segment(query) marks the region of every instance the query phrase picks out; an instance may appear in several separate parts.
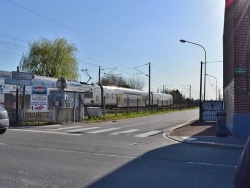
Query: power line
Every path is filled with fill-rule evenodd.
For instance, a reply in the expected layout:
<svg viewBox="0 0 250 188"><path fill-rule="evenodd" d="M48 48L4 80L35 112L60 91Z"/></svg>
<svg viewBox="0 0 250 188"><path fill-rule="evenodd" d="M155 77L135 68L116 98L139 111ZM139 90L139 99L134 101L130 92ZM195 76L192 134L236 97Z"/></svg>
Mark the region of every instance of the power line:
<svg viewBox="0 0 250 188"><path fill-rule="evenodd" d="M0 51L0 53L4 53L12 55L20 56L21 58L21 55L16 54L3 51Z"/></svg>
<svg viewBox="0 0 250 188"><path fill-rule="evenodd" d="M154 67L160 72L172 80L181 85L180 82L179 82L170 76L168 75L160 69L155 66L152 67Z"/></svg>
<svg viewBox="0 0 250 188"><path fill-rule="evenodd" d="M4 41L0 41L1 44L10 46L14 47L25 48L25 47L17 44Z"/></svg>
<svg viewBox="0 0 250 188"><path fill-rule="evenodd" d="M8 35L0 34L2 36L14 39L15 40L17 40L28 43L28 41L27 41L13 37Z"/></svg>
<svg viewBox="0 0 250 188"><path fill-rule="evenodd" d="M51 22L67 29L82 36L92 40L103 45L108 47L119 52L132 57L138 59L138 58L121 50L110 45L102 41L98 40L83 33L69 27L59 22L45 16L32 10L25 7L12 1L8 0L5 0L8 2L25 10L34 14L47 20Z"/></svg>

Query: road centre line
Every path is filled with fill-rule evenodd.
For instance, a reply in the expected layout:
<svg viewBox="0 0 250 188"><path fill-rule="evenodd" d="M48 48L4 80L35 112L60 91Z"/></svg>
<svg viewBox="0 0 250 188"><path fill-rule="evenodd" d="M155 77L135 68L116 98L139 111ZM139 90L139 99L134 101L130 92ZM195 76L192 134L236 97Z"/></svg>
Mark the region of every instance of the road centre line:
<svg viewBox="0 0 250 188"><path fill-rule="evenodd" d="M26 130L22 129L10 129L7 131L18 131L29 132L40 133L55 134L68 135L75 136L79 136L84 134L71 134L63 132L50 132L46 131L34 130L30 130L24 129Z"/></svg>
<svg viewBox="0 0 250 188"><path fill-rule="evenodd" d="M8 144L2 143L0 143L0 145L6 145Z"/></svg>
<svg viewBox="0 0 250 188"><path fill-rule="evenodd" d="M204 165L209 166L217 166L228 167L235 168L236 166L235 165L231 165L219 164L208 163L196 162L188 162L188 164Z"/></svg>

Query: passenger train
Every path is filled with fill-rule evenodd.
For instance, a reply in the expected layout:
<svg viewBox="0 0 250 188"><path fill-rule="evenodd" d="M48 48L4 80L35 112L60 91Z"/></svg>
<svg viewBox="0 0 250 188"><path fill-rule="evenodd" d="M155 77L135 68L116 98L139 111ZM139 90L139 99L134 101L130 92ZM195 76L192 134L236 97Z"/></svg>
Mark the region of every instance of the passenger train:
<svg viewBox="0 0 250 188"><path fill-rule="evenodd" d="M103 86L103 95L105 99L105 105L109 107L116 107L114 106L122 107L126 107L147 106L149 103L148 98L149 100L148 92L132 89L113 86ZM101 100L101 88L100 86L92 85L84 85L86 86L81 86L81 89L85 91L85 105L90 106L100 106L102 101ZM173 99L172 95L168 94L158 93L151 92L150 100L150 105L161 105L165 106L174 104L173 103Z"/></svg>
<svg viewBox="0 0 250 188"><path fill-rule="evenodd" d="M122 107L126 107L147 106L149 103L149 97L148 92L133 89L117 87L113 86L103 86L103 93L105 105L109 107L116 107L114 106ZM102 93L101 92L101 86L83 83L77 81L73 81L67 80L66 83L66 89L68 90L82 92L85 94L84 103L85 106L101 106L102 103L101 98ZM56 84L57 78L46 77L34 75L34 78L28 84L22 83L28 86L25 87L25 93L29 95L31 92L31 86L44 86L48 87L48 91L56 88ZM4 71L0 71L0 77L1 81L0 86L0 98L5 93L14 93L15 90L16 80L11 79L11 72ZM151 92L150 97L150 105L156 105L165 106L173 104L173 99L172 95L168 94L159 93ZM0 99L0 103L5 102ZM50 97L48 92L48 98ZM7 87L9 90L7 91Z"/></svg>

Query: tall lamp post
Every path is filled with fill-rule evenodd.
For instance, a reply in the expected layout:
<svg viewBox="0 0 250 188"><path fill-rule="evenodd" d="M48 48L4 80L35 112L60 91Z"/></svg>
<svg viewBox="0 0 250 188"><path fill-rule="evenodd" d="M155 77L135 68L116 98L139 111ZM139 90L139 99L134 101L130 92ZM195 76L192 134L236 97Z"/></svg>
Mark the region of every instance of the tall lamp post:
<svg viewBox="0 0 250 188"><path fill-rule="evenodd" d="M202 47L205 53L205 62L203 63L205 63L204 78L204 101L205 99L206 85L206 51L204 47L202 45L192 42L181 39L180 42L184 43L188 43L196 45L201 47L201 49Z"/></svg>
<svg viewBox="0 0 250 188"><path fill-rule="evenodd" d="M207 76L215 78L216 82L216 101L217 99L217 78L211 75L206 74Z"/></svg>

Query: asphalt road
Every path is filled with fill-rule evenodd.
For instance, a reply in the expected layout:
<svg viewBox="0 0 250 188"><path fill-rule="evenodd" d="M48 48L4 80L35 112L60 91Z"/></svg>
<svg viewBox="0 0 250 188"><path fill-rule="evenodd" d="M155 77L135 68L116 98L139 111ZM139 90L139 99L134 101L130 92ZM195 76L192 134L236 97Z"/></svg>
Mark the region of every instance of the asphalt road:
<svg viewBox="0 0 250 188"><path fill-rule="evenodd" d="M159 188L164 187L189 187L228 188L232 187L231 178L231 174L241 152L240 150L221 149L208 147L203 147L178 143L164 137L162 133L169 127L185 122L198 116L198 110L188 110L165 114L119 121L115 122L107 122L91 124L79 124L59 126L31 127L24 127L21 129L10 129L5 134L0 136L0 187L4 188L33 187L31 188L50 187L56 188L69 187L112 187L116 188L125 187L155 187Z"/></svg>

